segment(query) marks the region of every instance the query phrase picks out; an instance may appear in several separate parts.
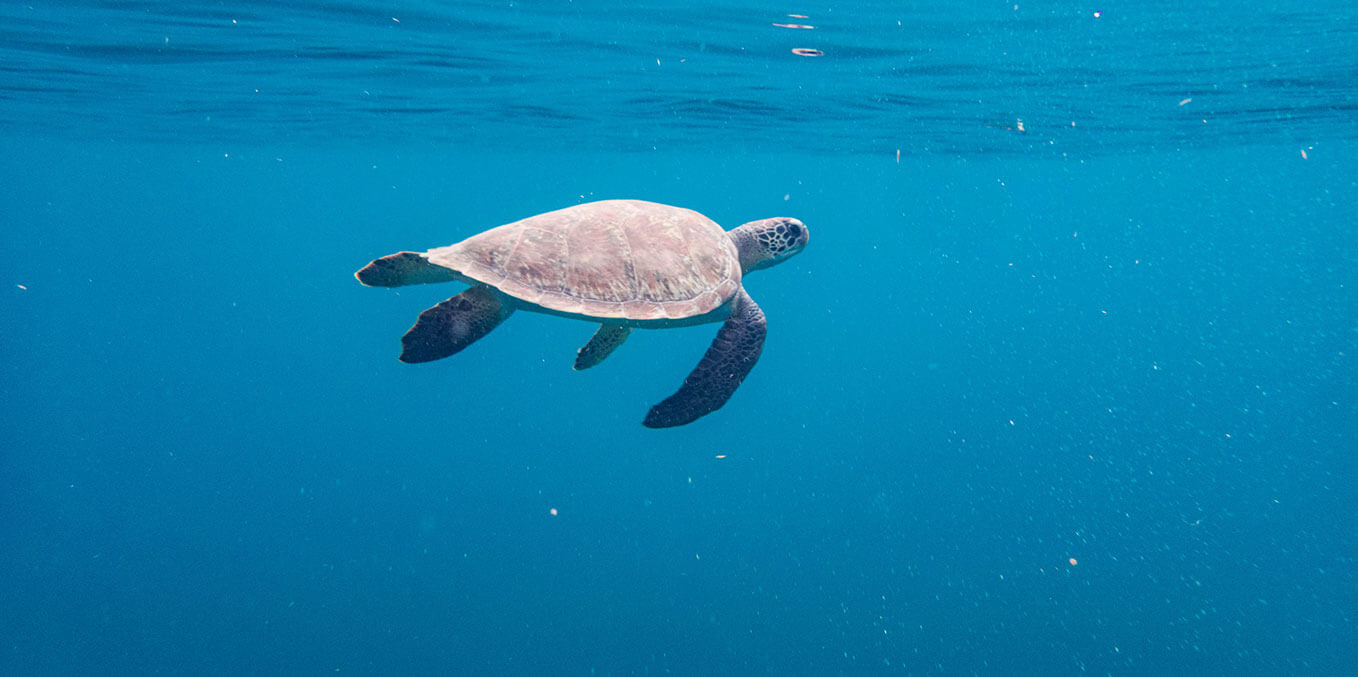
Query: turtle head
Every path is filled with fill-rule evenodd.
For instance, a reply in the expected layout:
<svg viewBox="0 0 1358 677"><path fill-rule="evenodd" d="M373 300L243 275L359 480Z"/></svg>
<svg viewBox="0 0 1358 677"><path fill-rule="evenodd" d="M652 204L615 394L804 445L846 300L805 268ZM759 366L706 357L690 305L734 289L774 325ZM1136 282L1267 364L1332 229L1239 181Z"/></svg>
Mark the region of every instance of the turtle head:
<svg viewBox="0 0 1358 677"><path fill-rule="evenodd" d="M809 241L809 231L801 221L788 217L776 217L746 223L732 230L729 234L738 251L742 272L747 273L774 265L802 251Z"/></svg>

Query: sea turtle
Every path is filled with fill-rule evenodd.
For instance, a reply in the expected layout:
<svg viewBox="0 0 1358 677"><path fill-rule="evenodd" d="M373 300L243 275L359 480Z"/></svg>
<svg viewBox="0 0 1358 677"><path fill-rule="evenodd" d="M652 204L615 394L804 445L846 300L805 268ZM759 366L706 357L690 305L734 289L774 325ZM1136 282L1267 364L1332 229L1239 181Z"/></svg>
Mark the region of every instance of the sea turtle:
<svg viewBox="0 0 1358 677"><path fill-rule="evenodd" d="M401 362L422 363L451 356L487 334L517 309L599 322L600 327L577 355L575 370L596 366L626 339L633 328L661 328L725 322L703 358L676 393L651 408L643 424L650 428L684 425L723 406L760 357L766 333L765 315L742 287L742 275L780 262L800 252L808 244L809 230L797 219L781 217L749 222L728 232L708 218L692 210L637 200L609 200L583 204L534 216L485 231L456 244L419 253L405 251L376 259L355 274L363 285L385 287L452 281L471 284L465 291L424 311L402 340Z"/></svg>

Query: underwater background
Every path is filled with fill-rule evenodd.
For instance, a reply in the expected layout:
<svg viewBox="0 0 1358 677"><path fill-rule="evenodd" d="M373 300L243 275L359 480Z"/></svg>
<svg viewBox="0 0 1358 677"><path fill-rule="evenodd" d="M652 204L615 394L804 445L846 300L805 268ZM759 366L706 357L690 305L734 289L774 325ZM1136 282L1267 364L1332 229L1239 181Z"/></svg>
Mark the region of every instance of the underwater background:
<svg viewBox="0 0 1358 677"><path fill-rule="evenodd" d="M1358 10L1351 2L1271 3L873 2L795 6L765 2L139 2L0 5L0 356L0 674L1350 674L1358 660L1358 297ZM459 285L364 289L351 274L377 255L446 245L497 224L587 201L625 196L694 208L727 227L779 214L803 219L813 236L802 255L746 280L770 322L762 360L726 407L682 429L645 430L641 418L695 366L718 326L638 332L603 365L577 374L570 365L593 325L523 312L455 358L420 366L398 363L399 338L421 310L459 291Z"/></svg>

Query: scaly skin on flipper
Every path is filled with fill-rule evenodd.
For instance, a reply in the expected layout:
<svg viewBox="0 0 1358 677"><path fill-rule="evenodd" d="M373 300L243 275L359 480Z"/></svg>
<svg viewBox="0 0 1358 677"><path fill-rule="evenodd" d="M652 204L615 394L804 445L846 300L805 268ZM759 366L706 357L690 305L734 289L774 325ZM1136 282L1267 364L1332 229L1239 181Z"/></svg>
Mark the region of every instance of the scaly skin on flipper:
<svg viewBox="0 0 1358 677"><path fill-rule="evenodd" d="M513 312L513 306L502 302L497 293L482 285L477 285L422 312L414 325L402 338L403 350L399 358L402 362L417 363L433 361L453 355L487 334Z"/></svg>
<svg viewBox="0 0 1358 677"><path fill-rule="evenodd" d="M734 294L732 311L698 366L693 370L676 393L651 408L643 424L650 428L663 428L684 425L718 409L729 399L759 359L766 334L765 315L742 288Z"/></svg>
<svg viewBox="0 0 1358 677"><path fill-rule="evenodd" d="M365 286L388 287L453 281L457 278L450 269L430 263L423 254L408 252L401 252L376 259L355 274L356 278Z"/></svg>
<svg viewBox="0 0 1358 677"><path fill-rule="evenodd" d="M583 370L594 366L601 362L618 347L623 343L633 328L625 326L608 324L602 324L586 345L579 350L574 366L574 370Z"/></svg>

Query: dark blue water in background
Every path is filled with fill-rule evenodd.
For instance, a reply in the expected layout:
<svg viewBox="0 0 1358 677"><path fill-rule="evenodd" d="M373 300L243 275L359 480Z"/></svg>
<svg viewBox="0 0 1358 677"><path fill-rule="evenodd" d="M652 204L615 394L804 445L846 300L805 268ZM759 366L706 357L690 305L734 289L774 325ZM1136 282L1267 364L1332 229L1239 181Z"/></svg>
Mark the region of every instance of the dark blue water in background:
<svg viewBox="0 0 1358 677"><path fill-rule="evenodd" d="M1358 26L1351 3L1096 6L1067 3L950 3L796 7L759 3L291 3L143 3L9 4L0 9L0 338L0 674L1345 674L1358 660L1358 376L1358 235ZM802 256L746 280L771 322L762 362L726 408L680 430L647 431L639 421L696 363L717 327L638 333L602 366L577 374L569 366L593 326L523 312L464 354L430 365L399 364L399 337L422 309L459 290L455 287L361 288L350 274L376 255L448 244L485 228L557 207L608 197L636 197L696 208L726 226L778 214L804 219L814 237Z"/></svg>

